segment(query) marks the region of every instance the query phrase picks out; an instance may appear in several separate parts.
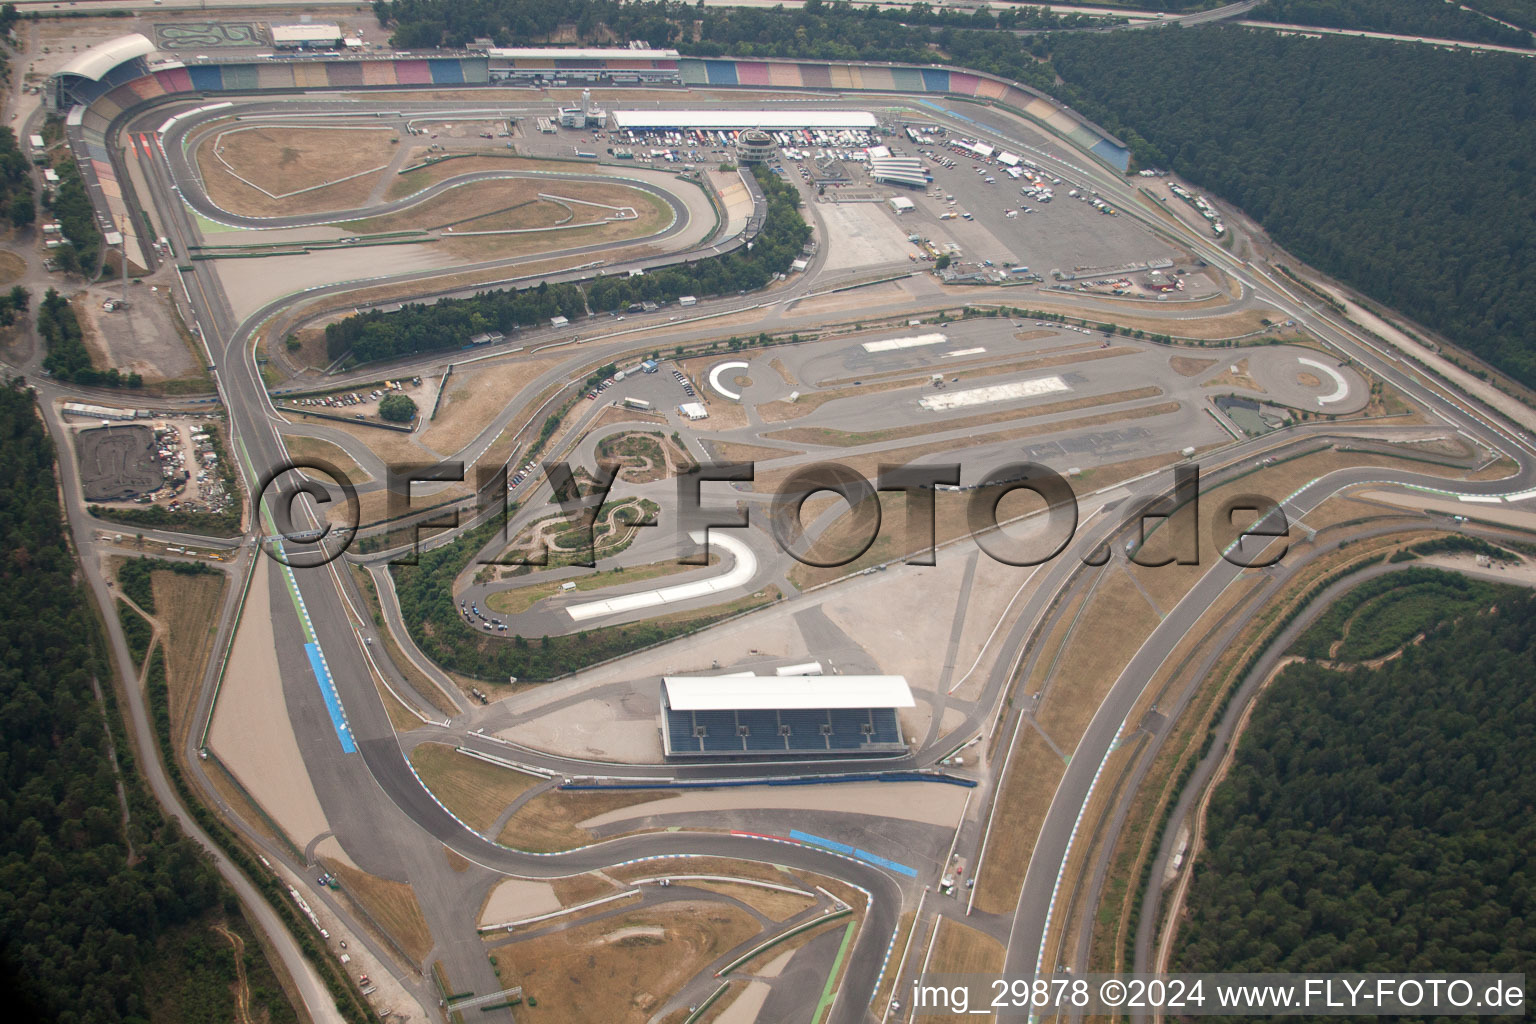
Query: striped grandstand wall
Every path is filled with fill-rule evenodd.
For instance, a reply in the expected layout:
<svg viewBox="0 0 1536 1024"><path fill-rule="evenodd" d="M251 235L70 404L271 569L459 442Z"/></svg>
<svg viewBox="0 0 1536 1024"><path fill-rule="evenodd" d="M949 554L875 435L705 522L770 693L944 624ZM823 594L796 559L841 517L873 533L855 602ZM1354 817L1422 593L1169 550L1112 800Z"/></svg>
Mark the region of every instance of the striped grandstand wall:
<svg viewBox="0 0 1536 1024"><path fill-rule="evenodd" d="M328 88L330 84L324 64L310 63L299 63L293 65L295 86L304 89L323 89Z"/></svg>
<svg viewBox="0 0 1536 1024"><path fill-rule="evenodd" d="M346 62L329 62L325 66L327 78L331 87L338 88L358 87L364 84L362 68L362 63L354 61Z"/></svg>
<svg viewBox="0 0 1536 1024"><path fill-rule="evenodd" d="M433 60L429 62L429 68L433 84L465 84L463 67L457 59L451 60Z"/></svg>
<svg viewBox="0 0 1536 1024"><path fill-rule="evenodd" d="M396 68L393 62L363 62L362 67L363 85L368 86L394 86L399 84Z"/></svg>
<svg viewBox="0 0 1536 1024"><path fill-rule="evenodd" d="M397 60L395 64L398 82L403 85L420 84L431 84L432 80L430 67L427 60Z"/></svg>
<svg viewBox="0 0 1536 1024"><path fill-rule="evenodd" d="M251 64L225 65L222 70L222 85L224 89L245 91L258 89L260 85L260 66Z"/></svg>
<svg viewBox="0 0 1536 1024"><path fill-rule="evenodd" d="M166 94L166 91L157 78L151 75L136 79L125 85L141 102L157 98Z"/></svg>
<svg viewBox="0 0 1536 1024"><path fill-rule="evenodd" d="M295 85L292 66L285 64L258 65L257 71L258 89L292 89Z"/></svg>
<svg viewBox="0 0 1536 1024"><path fill-rule="evenodd" d="M212 65L197 65L186 69L189 75L194 90L205 91L221 91L223 87L222 70L220 66Z"/></svg>
<svg viewBox="0 0 1536 1024"><path fill-rule="evenodd" d="M153 72L154 76L167 93L174 93L191 91L193 87L186 68L181 67Z"/></svg>

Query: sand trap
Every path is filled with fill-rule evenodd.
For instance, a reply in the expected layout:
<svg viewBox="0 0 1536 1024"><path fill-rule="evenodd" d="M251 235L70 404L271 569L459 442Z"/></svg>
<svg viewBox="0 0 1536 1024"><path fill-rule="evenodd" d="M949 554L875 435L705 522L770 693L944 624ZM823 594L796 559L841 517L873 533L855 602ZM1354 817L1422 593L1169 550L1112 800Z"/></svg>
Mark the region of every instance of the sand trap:
<svg viewBox="0 0 1536 1024"><path fill-rule="evenodd" d="M329 830L329 825L312 787L287 714L276 655L270 609L270 579L274 566L265 564L255 571L212 723L209 745L226 767L295 844L302 849L317 835Z"/></svg>
<svg viewBox="0 0 1536 1024"><path fill-rule="evenodd" d="M827 786L793 786L752 788L749 795L739 788L720 790L686 790L675 796L670 791L664 799L609 811L581 822L582 827L591 828L659 813L670 814L736 810L747 804L754 809L822 810L852 813L861 813L951 827L957 824L968 790L940 783L852 783Z"/></svg>
<svg viewBox="0 0 1536 1024"><path fill-rule="evenodd" d="M666 935L665 929L660 926L632 926L601 935L596 940L602 943L611 943L630 938L641 937L665 939Z"/></svg>
<svg viewBox="0 0 1536 1024"><path fill-rule="evenodd" d="M770 991L770 986L763 982L751 982L733 1002L715 1018L715 1024L754 1024Z"/></svg>
<svg viewBox="0 0 1536 1024"><path fill-rule="evenodd" d="M481 926L493 925L527 918L559 910L562 905L551 884L547 882L521 879L507 879L496 885L491 892L481 913L479 922Z"/></svg>

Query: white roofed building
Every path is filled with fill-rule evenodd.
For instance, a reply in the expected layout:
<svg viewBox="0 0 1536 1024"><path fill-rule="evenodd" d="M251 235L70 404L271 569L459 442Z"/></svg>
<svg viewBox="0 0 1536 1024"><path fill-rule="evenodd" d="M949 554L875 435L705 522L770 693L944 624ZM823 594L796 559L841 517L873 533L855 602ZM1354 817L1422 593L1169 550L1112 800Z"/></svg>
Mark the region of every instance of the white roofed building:
<svg viewBox="0 0 1536 1024"><path fill-rule="evenodd" d="M342 33L338 25L323 23L308 23L304 24L271 25L270 30L273 46L279 49L333 49L342 45Z"/></svg>
<svg viewBox="0 0 1536 1024"><path fill-rule="evenodd" d="M905 752L896 711L916 704L903 676L763 676L734 674L709 677L663 677L662 687L664 753L669 757L888 756Z"/></svg>

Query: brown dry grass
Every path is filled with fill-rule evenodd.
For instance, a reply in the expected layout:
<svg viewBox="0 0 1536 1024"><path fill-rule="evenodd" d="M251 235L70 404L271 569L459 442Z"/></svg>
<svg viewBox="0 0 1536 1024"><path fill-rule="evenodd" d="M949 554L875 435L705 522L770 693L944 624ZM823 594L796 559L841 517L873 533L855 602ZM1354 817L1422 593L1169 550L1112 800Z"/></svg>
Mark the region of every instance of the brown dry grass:
<svg viewBox="0 0 1536 1024"><path fill-rule="evenodd" d="M271 126L223 134L213 131L199 143L195 156L209 199L222 209L242 216L289 216L301 213L350 210L364 202L394 154L393 129L335 131L321 128ZM325 186L284 198L274 198L266 193L280 195L315 186ZM229 167L215 156L216 145ZM349 177L376 168L378 173Z"/></svg>
<svg viewBox="0 0 1536 1024"><path fill-rule="evenodd" d="M1172 356L1170 360L1170 366L1177 373L1185 377L1195 377L1216 364L1219 360L1212 358L1196 358L1185 356Z"/></svg>
<svg viewBox="0 0 1536 1024"><path fill-rule="evenodd" d="M741 909L716 903L672 903L654 910L642 909L497 947L491 955L504 977L510 978L538 999L538 1019L549 1024L643 1024L667 998L711 963L760 932L757 922ZM659 930L662 935L636 934L610 941L608 936L625 929Z"/></svg>
<svg viewBox="0 0 1536 1024"><path fill-rule="evenodd" d="M194 707L214 640L226 582L225 573L187 575L161 570L150 575L157 610L156 616L163 628L162 643L167 659L167 683L173 737L178 750L190 725L189 717Z"/></svg>
<svg viewBox="0 0 1536 1024"><path fill-rule="evenodd" d="M794 427L768 433L763 436L770 439L847 448L928 435L942 431L973 429L977 427L1159 397L1165 393L1159 387L1147 386L1101 395L1087 396L1023 408L948 419L935 419L931 422L864 432L857 432L815 427Z"/></svg>
<svg viewBox="0 0 1536 1024"><path fill-rule="evenodd" d="M1027 722L1020 729L1009 770L995 803L985 857L976 870L975 907L985 912L997 914L1010 913L1016 906L1037 834L1049 808L1055 788L1065 769L1064 763Z"/></svg>
<svg viewBox="0 0 1536 1024"><path fill-rule="evenodd" d="M779 357L774 357L770 360L769 365L779 376L785 384L791 387L798 387L798 382Z"/></svg>
<svg viewBox="0 0 1536 1024"><path fill-rule="evenodd" d="M705 444L717 459L731 461L765 462L804 454L804 449L780 448L737 442L708 439Z"/></svg>
<svg viewBox="0 0 1536 1024"><path fill-rule="evenodd" d="M416 462L437 462L435 455L416 442L415 435L402 432L358 425L354 422L307 416L301 412L283 409L278 413L289 423L320 425L342 431L359 441L387 464L406 464Z"/></svg>
<svg viewBox="0 0 1536 1024"><path fill-rule="evenodd" d="M23 258L13 252L0 252L0 284L10 284L24 276L27 270L27 264Z"/></svg>
<svg viewBox="0 0 1536 1024"><path fill-rule="evenodd" d="M507 822L497 841L512 848L532 852L557 852L591 844L595 839L594 834L580 826L580 822L610 811L654 801L670 799L678 794L655 791L587 791L550 789L528 800Z"/></svg>
<svg viewBox="0 0 1536 1024"><path fill-rule="evenodd" d="M1112 568L1101 580L1068 639L1052 679L1048 679L1044 703L1036 715L1042 727L1062 750L1072 752L1105 694L1149 633L1162 621L1123 568Z"/></svg>
<svg viewBox="0 0 1536 1024"><path fill-rule="evenodd" d="M391 201L414 194L432 185L450 178L483 171L526 171L530 170L585 173L590 174L601 172L589 164L566 161L549 161L497 155L487 153L453 158L398 174L386 190L385 199ZM418 162L414 152L406 163Z"/></svg>
<svg viewBox="0 0 1536 1024"><path fill-rule="evenodd" d="M450 810L474 829L483 832L491 827L504 809L525 792L543 781L538 777L508 769L458 753L452 746L435 743L422 743L412 750L409 760L424 784Z"/></svg>
<svg viewBox="0 0 1536 1024"><path fill-rule="evenodd" d="M998 941L983 933L945 917L941 922L930 962L930 973L961 973L992 976L1001 971L1004 959L1004 949ZM974 1018L961 1014L941 1014L922 1018L927 1022L955 1024Z"/></svg>
<svg viewBox="0 0 1536 1024"><path fill-rule="evenodd" d="M283 441L290 454L298 459L318 459L331 463L344 473L352 483L356 484L372 479L343 448L331 442L318 438L290 434L283 436Z"/></svg>
<svg viewBox="0 0 1536 1024"><path fill-rule="evenodd" d="M1235 387L1261 394L1268 393L1248 372L1249 360L1244 358L1234 363L1230 364L1226 370L1201 385L1206 388Z"/></svg>
<svg viewBox="0 0 1536 1024"><path fill-rule="evenodd" d="M420 963L432 949L434 941L411 885L375 876L331 858L321 857L324 867L340 881L343 892L361 906L371 920L403 949L413 962Z"/></svg>
<svg viewBox="0 0 1536 1024"><path fill-rule="evenodd" d="M425 426L419 436L424 445L446 453L457 452L477 437L495 415L514 402L526 387L559 361L555 359L529 359L515 358L509 361L490 361L456 369L449 377L435 418Z"/></svg>
<svg viewBox="0 0 1536 1024"><path fill-rule="evenodd" d="M451 869L457 873L461 873L468 869L470 865L470 861L455 851L445 845L442 848L446 859Z"/></svg>
<svg viewBox="0 0 1536 1024"><path fill-rule="evenodd" d="M435 230L453 226L456 231L504 230L510 227L555 226L568 215L563 205L538 199L541 192L581 201L633 208L639 219L621 223L653 229L666 205L650 193L621 183L510 177L489 179L455 187L397 212L348 222L349 227L361 233L379 233L412 229ZM502 224L496 221L513 208L526 209L525 204L536 204L549 215L537 224ZM600 221L606 211L574 203L569 214L577 224ZM475 222L489 218L485 227Z"/></svg>
<svg viewBox="0 0 1536 1024"><path fill-rule="evenodd" d="M549 880L562 907L575 906L617 892L618 888L613 881L598 874L591 873Z"/></svg>
<svg viewBox="0 0 1536 1024"><path fill-rule="evenodd" d="M762 862L710 857L679 857L621 866L604 871L607 876L625 882L636 879L685 874L703 874L747 878L793 885L803 881L797 875L784 872L774 865Z"/></svg>
<svg viewBox="0 0 1536 1024"><path fill-rule="evenodd" d="M1196 319L1180 319L1135 315L1119 308L1088 314L1082 308L1049 304L1038 305L1040 311L1061 314L1074 319L1080 319L1086 316L1093 322L1111 322L1129 329L1198 340L1225 340L1250 334L1263 328L1264 311L1257 309ZM1180 304L1177 308L1180 312L1195 309L1229 304L1227 299L1215 298L1204 302Z"/></svg>
<svg viewBox="0 0 1536 1024"><path fill-rule="evenodd" d="M686 880L674 884L712 892L735 899L756 910L774 922L782 922L816 905L816 898L740 883Z"/></svg>

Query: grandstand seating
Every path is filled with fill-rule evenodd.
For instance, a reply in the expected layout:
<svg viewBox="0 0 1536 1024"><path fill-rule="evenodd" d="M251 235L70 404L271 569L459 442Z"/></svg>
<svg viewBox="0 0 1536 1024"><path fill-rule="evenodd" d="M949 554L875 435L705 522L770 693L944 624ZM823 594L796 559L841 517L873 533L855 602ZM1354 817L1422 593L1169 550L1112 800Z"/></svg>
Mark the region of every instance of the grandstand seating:
<svg viewBox="0 0 1536 1024"><path fill-rule="evenodd" d="M900 750L902 744L896 711L889 708L863 709L803 710L679 711L668 707L665 714L669 751L675 756L693 756L713 754L783 754L790 755L888 752Z"/></svg>

